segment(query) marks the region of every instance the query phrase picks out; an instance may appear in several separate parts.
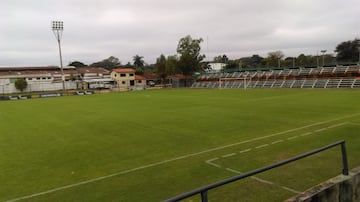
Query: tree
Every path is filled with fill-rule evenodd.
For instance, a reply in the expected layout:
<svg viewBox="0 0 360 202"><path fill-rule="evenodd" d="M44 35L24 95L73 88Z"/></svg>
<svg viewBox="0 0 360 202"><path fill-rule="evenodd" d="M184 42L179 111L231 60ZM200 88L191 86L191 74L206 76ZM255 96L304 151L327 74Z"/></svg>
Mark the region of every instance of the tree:
<svg viewBox="0 0 360 202"><path fill-rule="evenodd" d="M225 55L221 55L214 57L214 62L220 63L224 63L227 64L229 60L227 56L224 54Z"/></svg>
<svg viewBox="0 0 360 202"><path fill-rule="evenodd" d="M87 65L79 61L74 61L70 63L69 62L68 66L73 66L77 68L84 67L88 66Z"/></svg>
<svg viewBox="0 0 360 202"><path fill-rule="evenodd" d="M239 64L241 60L241 65L246 68L254 68L258 67L262 65L264 61L264 58L260 57L260 56L256 54L249 57L245 57L241 58L239 62L237 63Z"/></svg>
<svg viewBox="0 0 360 202"><path fill-rule="evenodd" d="M123 66L126 68L133 68L133 65L129 62Z"/></svg>
<svg viewBox="0 0 360 202"><path fill-rule="evenodd" d="M280 66L281 61L284 56L284 54L280 51L276 51L274 52L270 52L268 53L268 57L266 58L267 64L268 66L272 67L276 67Z"/></svg>
<svg viewBox="0 0 360 202"><path fill-rule="evenodd" d="M168 56L166 62L166 72L171 75L175 74L176 73L180 73L180 70L178 68L178 63L179 61L177 56L175 55L171 55L173 56Z"/></svg>
<svg viewBox="0 0 360 202"><path fill-rule="evenodd" d="M336 57L338 62L350 62L359 61L360 42L360 39L355 39L351 41L346 41L341 43L337 45L335 52L337 53Z"/></svg>
<svg viewBox="0 0 360 202"><path fill-rule="evenodd" d="M157 72L163 80L164 79L165 79L168 73L167 70L167 62L166 58L162 53L159 58L156 59L156 63L155 65Z"/></svg>
<svg viewBox="0 0 360 202"><path fill-rule="evenodd" d="M239 68L240 64L240 61L236 60L229 60L226 66L224 67L227 69L232 69Z"/></svg>
<svg viewBox="0 0 360 202"><path fill-rule="evenodd" d="M137 55L133 56L133 63L135 67L144 67L144 63L145 63L143 59L144 57L142 56Z"/></svg>
<svg viewBox="0 0 360 202"><path fill-rule="evenodd" d="M110 57L101 61L97 62L94 63L89 66L98 67L102 67L106 69L111 70L121 65L121 63L118 58L114 57L115 56L110 56Z"/></svg>
<svg viewBox="0 0 360 202"><path fill-rule="evenodd" d="M185 37L180 39L177 49L177 52L180 56L177 67L181 70L182 73L186 75L190 75L195 72L200 70L201 68L201 62L205 57L205 55L201 55L200 52L201 49L200 44L203 40L202 38L198 39L194 39L189 35Z"/></svg>
<svg viewBox="0 0 360 202"><path fill-rule="evenodd" d="M19 91L23 92L23 90L27 88L28 84L26 80L24 79L26 78L20 78L15 81L15 85L16 89L21 90Z"/></svg>

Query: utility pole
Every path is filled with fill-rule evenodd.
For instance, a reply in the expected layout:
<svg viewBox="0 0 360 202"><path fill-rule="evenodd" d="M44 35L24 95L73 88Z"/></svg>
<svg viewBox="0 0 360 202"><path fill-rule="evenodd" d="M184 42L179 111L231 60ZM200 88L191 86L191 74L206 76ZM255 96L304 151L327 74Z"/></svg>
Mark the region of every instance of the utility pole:
<svg viewBox="0 0 360 202"><path fill-rule="evenodd" d="M317 60L317 67L319 67L319 55L317 51L316 62Z"/></svg>
<svg viewBox="0 0 360 202"><path fill-rule="evenodd" d="M324 58L324 54L325 54L327 50L321 50L322 56L322 65L324 68L324 60L325 62Z"/></svg>

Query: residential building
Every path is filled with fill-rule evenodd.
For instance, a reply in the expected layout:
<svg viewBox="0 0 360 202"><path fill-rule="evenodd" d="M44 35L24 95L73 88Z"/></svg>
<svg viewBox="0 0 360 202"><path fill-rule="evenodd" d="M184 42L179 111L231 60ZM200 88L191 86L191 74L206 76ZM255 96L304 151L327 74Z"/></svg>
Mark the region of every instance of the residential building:
<svg viewBox="0 0 360 202"><path fill-rule="evenodd" d="M116 80L116 85L119 90L129 90L130 88L135 86L135 70L130 68L116 68L118 69L113 69L111 73L111 77L115 82Z"/></svg>
<svg viewBox="0 0 360 202"><path fill-rule="evenodd" d="M139 75L135 75L135 87L138 89L145 89L147 85L147 79L143 76Z"/></svg>

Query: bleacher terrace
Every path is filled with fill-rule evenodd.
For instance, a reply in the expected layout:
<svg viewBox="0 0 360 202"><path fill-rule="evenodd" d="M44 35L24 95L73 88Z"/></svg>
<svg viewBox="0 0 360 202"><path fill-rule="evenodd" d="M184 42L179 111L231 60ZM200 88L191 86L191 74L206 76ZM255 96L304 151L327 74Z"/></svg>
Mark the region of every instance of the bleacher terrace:
<svg viewBox="0 0 360 202"><path fill-rule="evenodd" d="M192 88L360 88L360 65L353 65L351 66L318 67L316 68L301 68L293 69L271 70L243 71L234 72L230 73L226 72L210 73L201 75L192 86Z"/></svg>

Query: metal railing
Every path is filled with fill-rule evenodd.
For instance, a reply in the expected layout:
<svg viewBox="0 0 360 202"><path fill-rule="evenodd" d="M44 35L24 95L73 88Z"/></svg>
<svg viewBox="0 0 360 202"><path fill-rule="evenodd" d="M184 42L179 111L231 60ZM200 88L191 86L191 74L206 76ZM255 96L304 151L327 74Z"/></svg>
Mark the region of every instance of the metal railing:
<svg viewBox="0 0 360 202"><path fill-rule="evenodd" d="M318 153L331 148L341 145L342 159L343 167L342 174L344 175L348 175L349 171L346 151L345 142L344 140L331 144L323 147L303 154L293 157L271 165L254 170L237 176L220 181L197 189L181 195L165 200L165 202L176 202L193 196L199 194L201 195L201 201L203 202L207 202L208 200L208 191L227 184L261 173L271 169L279 167L284 165L304 158Z"/></svg>

